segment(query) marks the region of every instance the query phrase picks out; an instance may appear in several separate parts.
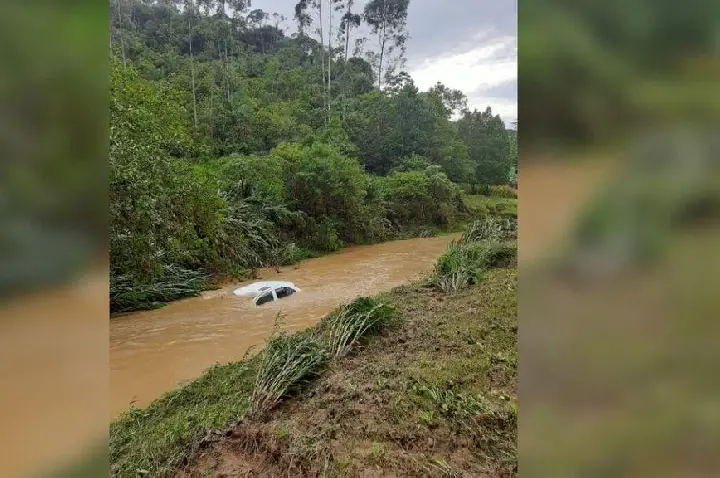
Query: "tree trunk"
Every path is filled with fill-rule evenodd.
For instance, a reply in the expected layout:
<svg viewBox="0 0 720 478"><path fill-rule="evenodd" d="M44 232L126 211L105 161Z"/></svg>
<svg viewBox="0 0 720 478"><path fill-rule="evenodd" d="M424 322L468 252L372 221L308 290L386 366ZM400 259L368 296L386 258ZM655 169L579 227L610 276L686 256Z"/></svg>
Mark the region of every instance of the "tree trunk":
<svg viewBox="0 0 720 478"><path fill-rule="evenodd" d="M126 68L126 56L124 43L122 29L121 29L119 33L120 33L120 37L121 53L122 57L123 67Z"/></svg>
<svg viewBox="0 0 720 478"><path fill-rule="evenodd" d="M210 110L212 117L210 121L210 135L213 140L215 136L214 117L215 119L214 112L214 100L216 84L215 83L214 74L213 79L211 84L210 93Z"/></svg>
<svg viewBox="0 0 720 478"><path fill-rule="evenodd" d="M194 63L194 59L192 51L192 32L191 17L188 18L189 34L189 49L191 65L191 82L193 102L193 110L194 126L197 131L198 124L197 103L196 97L195 76Z"/></svg>
<svg viewBox="0 0 720 478"><path fill-rule="evenodd" d="M381 89L382 81L382 68L385 46L385 41L384 34L383 32L383 36L380 47L381 45L380 56L378 66L378 88ZM383 26L383 30L384 32L384 28Z"/></svg>
<svg viewBox="0 0 720 478"><path fill-rule="evenodd" d="M229 61L227 43L227 39L224 40L225 52L225 63L224 67L226 76L226 84L227 82L226 88L227 100L230 101L231 97L231 81L229 69Z"/></svg>
<svg viewBox="0 0 720 478"><path fill-rule="evenodd" d="M388 13L386 0L383 0L383 24L381 36L380 47L380 55L378 69L378 88L381 89L382 81L382 67L384 56L385 47L387 38L386 35L387 17Z"/></svg>
<svg viewBox="0 0 720 478"><path fill-rule="evenodd" d="M321 55L321 60L322 78L323 88L326 89L325 66L325 56L324 43L323 26L323 22L322 7L324 0L319 0L318 4L319 12L319 31L320 35ZM323 94L323 109L327 111L327 98L326 94ZM327 117L325 121L327 127Z"/></svg>
<svg viewBox="0 0 720 478"><path fill-rule="evenodd" d="M124 24L124 19L122 3L120 0L118 0L116 4L117 5L118 23L118 34L120 42L121 50L121 56L122 60L123 68L126 68L126 55L124 41L124 34L123 30Z"/></svg>
<svg viewBox="0 0 720 478"><path fill-rule="evenodd" d="M350 21L346 21L346 28L345 49L345 56L344 60L346 64L348 60L349 46L350 34L351 26L349 22ZM348 8L348 14L350 14L350 10Z"/></svg>
<svg viewBox="0 0 720 478"><path fill-rule="evenodd" d="M329 21L328 44L328 66L327 89L327 116L329 122L331 115L331 75L332 53L332 11L332 1L329 5Z"/></svg>

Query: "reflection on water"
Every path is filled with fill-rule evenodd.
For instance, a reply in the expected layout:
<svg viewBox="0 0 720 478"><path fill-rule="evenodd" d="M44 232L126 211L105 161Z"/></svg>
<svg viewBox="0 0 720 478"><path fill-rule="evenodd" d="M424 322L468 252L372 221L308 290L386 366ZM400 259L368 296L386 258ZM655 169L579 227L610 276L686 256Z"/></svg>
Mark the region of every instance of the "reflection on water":
<svg viewBox="0 0 720 478"><path fill-rule="evenodd" d="M278 274L274 269L260 271L259 280L281 280L294 282L302 291L290 297L256 307L249 298L233 296L232 289L251 282L229 284L221 289L207 292L200 297L174 302L161 309L136 313L112 319L110 327L110 350L111 412L114 417L132 403L141 407L184 381L196 377L215 362L224 363L241 358L249 347L263 344L272 331L276 316L281 311L287 330L300 330L312 325L341 303L362 295L370 295L418 278L432 269L435 261L450 241L459 236L452 235L432 238L414 239L348 248L331 255L306 261L298 265L285 267Z"/></svg>

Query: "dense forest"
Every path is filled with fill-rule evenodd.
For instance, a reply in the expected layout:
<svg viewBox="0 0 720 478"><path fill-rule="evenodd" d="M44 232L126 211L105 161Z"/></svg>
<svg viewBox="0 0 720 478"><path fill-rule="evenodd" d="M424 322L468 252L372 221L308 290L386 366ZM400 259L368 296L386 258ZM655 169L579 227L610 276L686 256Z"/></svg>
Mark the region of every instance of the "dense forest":
<svg viewBox="0 0 720 478"><path fill-rule="evenodd" d="M260 266L287 264L351 244L376 242L451 228L467 215L461 188L473 191L513 180L516 163L516 136L491 109L469 111L465 95L439 83L428 91L420 91L404 68L409 33L406 26L409 0L372 0L362 5L350 0L299 0L292 20L251 7L250 0L111 0L110 177L111 310L117 311L148 307L196 292L207 285L208 273L241 276Z"/></svg>

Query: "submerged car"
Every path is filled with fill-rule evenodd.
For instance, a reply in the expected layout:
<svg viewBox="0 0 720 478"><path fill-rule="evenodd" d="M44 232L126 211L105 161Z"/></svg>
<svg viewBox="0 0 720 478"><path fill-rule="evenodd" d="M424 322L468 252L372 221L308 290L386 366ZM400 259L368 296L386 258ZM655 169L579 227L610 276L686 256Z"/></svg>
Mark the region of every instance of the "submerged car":
<svg viewBox="0 0 720 478"><path fill-rule="evenodd" d="M244 296L253 297L253 302L258 306L282 298L290 296L300 290L292 282L274 281L263 281L254 283L247 286L241 287L234 290L232 294L239 296Z"/></svg>

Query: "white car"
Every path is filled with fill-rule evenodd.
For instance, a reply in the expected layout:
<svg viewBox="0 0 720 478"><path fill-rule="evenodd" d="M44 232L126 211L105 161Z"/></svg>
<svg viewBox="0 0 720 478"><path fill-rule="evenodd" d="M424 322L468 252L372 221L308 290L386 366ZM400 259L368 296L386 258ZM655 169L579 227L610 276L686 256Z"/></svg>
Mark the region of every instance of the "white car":
<svg viewBox="0 0 720 478"><path fill-rule="evenodd" d="M253 302L258 306L271 301L290 296L296 292L301 291L292 282L274 281L263 281L261 282L256 282L247 286L241 287L234 290L233 294L237 296L242 296L253 297Z"/></svg>

